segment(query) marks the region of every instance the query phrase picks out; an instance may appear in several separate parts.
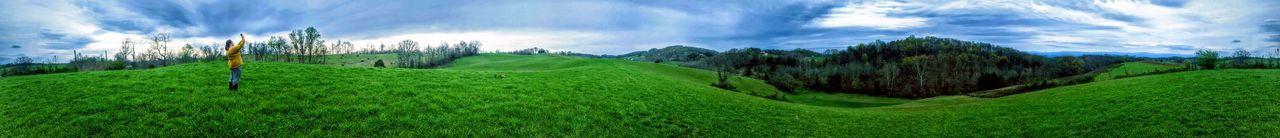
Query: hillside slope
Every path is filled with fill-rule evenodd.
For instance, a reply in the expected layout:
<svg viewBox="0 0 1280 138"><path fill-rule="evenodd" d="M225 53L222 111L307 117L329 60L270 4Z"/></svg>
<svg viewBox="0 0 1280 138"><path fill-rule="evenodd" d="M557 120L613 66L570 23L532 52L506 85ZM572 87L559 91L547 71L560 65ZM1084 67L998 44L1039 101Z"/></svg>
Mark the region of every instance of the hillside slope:
<svg viewBox="0 0 1280 138"><path fill-rule="evenodd" d="M710 72L650 63L552 56L483 55L461 59L447 69L384 69L255 62L246 63L242 91L234 94L225 91L227 69L223 63L197 63L147 70L85 72L0 78L0 135L22 137L117 136L274 136L286 135L391 136L431 135L440 136L604 136L621 137L644 136L730 136L739 137L825 136L844 137L875 136L1142 136L1149 137L1174 135L1241 136L1276 136L1280 128L1280 104L1280 70L1231 70L1197 71L1137 77L1057 88L994 99L981 99L958 96L929 98L898 105L868 108L834 108L780 102L719 89L697 82L701 77L681 77L677 74L699 74L710 76Z"/></svg>
<svg viewBox="0 0 1280 138"><path fill-rule="evenodd" d="M1111 80L1119 76L1125 76L1135 74L1140 74L1152 72L1170 70L1182 68L1181 66L1174 64L1155 61L1137 61L1135 62L1128 62L1122 63L1118 66L1114 68L1107 69L1103 72L1095 76L1094 81L1098 81Z"/></svg>

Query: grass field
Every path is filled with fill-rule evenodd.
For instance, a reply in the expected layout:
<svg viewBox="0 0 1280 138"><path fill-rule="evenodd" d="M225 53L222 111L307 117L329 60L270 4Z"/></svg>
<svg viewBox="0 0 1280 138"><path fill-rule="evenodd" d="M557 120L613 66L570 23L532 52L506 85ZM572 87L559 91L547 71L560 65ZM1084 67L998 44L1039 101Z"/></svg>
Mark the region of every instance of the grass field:
<svg viewBox="0 0 1280 138"><path fill-rule="evenodd" d="M375 67L374 65L377 60L383 60L386 67L397 67L394 63L396 59L396 54L343 54L339 55L329 55L325 56L328 63L326 64L342 66L359 67Z"/></svg>
<svg viewBox="0 0 1280 138"><path fill-rule="evenodd" d="M1142 137L1187 136L1244 137L1280 137L1280 98L1280 70L1227 70L1195 71L1136 77L1062 87L991 99L956 96L937 97L912 101L885 100L902 104L862 108L825 107L776 101L711 87L715 75L708 71L651 63L542 55L526 56L486 54L462 59L443 69L388 69L264 62L246 63L241 91L235 94L226 91L226 63L199 63L144 70L82 72L0 78L0 137L160 136L297 136L320 135L340 137L418 136L538 136L668 137L672 136L753 137L807 136L816 137L905 137L928 136L965 137L1043 137L1068 136L1091 137L1129 136ZM754 78L735 78L734 84L752 93L777 92Z"/></svg>
<svg viewBox="0 0 1280 138"><path fill-rule="evenodd" d="M864 107L871 107L895 105L910 102L911 100L895 98L881 97L872 96L857 94L829 93L812 91L800 90L797 94L789 95L786 98L793 103L804 104L819 106L840 107L847 107L851 108Z"/></svg>
<svg viewBox="0 0 1280 138"><path fill-rule="evenodd" d="M1136 62L1131 62L1121 63L1121 65L1110 69L1106 71L1095 76L1093 80L1098 81L1111 80L1118 76L1123 76L1131 74L1140 74L1157 71L1177 69L1182 67L1177 65L1166 63L1162 63L1154 61L1138 61Z"/></svg>

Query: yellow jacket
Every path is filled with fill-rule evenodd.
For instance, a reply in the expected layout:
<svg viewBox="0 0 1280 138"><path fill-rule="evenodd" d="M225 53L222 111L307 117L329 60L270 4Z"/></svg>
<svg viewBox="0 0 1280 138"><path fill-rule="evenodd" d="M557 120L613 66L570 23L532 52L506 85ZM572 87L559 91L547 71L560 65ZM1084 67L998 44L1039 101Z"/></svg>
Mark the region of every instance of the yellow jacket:
<svg viewBox="0 0 1280 138"><path fill-rule="evenodd" d="M241 49L242 49L245 42L245 39L243 35L241 35L241 40L235 45L229 48L226 53L227 55L228 60L228 64L232 69L237 68L239 68L243 63L242 64Z"/></svg>

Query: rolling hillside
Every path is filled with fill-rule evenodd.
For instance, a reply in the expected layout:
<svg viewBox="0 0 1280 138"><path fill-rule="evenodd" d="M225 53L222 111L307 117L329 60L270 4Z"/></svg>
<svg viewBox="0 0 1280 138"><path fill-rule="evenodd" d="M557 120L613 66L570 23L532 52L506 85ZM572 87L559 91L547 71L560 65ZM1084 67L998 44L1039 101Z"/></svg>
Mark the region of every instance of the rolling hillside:
<svg viewBox="0 0 1280 138"><path fill-rule="evenodd" d="M673 136L754 137L806 136L863 137L907 137L918 136L981 137L1071 136L1094 137L1119 136L1155 137L1162 136L1274 137L1280 129L1280 94L1280 70L1228 70L1196 71L1136 77L1063 87L991 99L948 96L909 101L896 105L861 108L824 107L776 101L711 87L713 72L653 63L541 55L527 56L486 54L462 59L443 69L389 69L263 62L247 62L240 93L226 92L226 63L213 62L189 64L146 70L84 72L0 78L0 137L134 136L273 136L322 135L342 137L361 136L539 136L668 137ZM754 93L777 92L771 87L755 79L737 78L734 82L744 91Z"/></svg>
<svg viewBox="0 0 1280 138"><path fill-rule="evenodd" d="M1128 62L1122 63L1118 66L1109 69L1093 77L1095 81L1111 80L1119 76L1124 76L1134 74L1140 74L1152 72L1159 71L1169 70L1183 68L1180 66L1175 64L1158 62L1156 61L1139 61L1135 62Z"/></svg>

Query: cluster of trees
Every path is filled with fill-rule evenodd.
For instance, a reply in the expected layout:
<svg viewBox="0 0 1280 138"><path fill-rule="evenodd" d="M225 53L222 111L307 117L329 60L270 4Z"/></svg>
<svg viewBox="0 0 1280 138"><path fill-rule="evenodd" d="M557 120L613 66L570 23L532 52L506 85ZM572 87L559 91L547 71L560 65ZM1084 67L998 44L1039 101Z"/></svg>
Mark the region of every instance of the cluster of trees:
<svg viewBox="0 0 1280 138"><path fill-rule="evenodd" d="M477 41L466 42L466 41L459 42L452 45L446 43L442 43L434 47L428 46L424 48L420 48L419 43L412 40L402 40L394 51L397 56L397 59L395 63L398 67L417 68L430 68L444 65L454 60L462 57L475 55L479 53L479 48L482 44Z"/></svg>
<svg viewBox="0 0 1280 138"><path fill-rule="evenodd" d="M45 74L52 73L73 72L77 69L67 67L61 65L53 64L52 61L56 60L56 56L51 59L45 63L37 63L33 58L26 56L21 56L16 58L14 62L0 67L4 69L4 71L0 72L0 76L19 76L24 75Z"/></svg>
<svg viewBox="0 0 1280 138"><path fill-rule="evenodd" d="M127 38L122 42L120 50L114 56L114 60L112 60L107 65L124 65L124 67L108 67L105 69L139 69L160 67L185 63L216 60L223 59L225 50L221 48L221 44L206 45L197 47L190 44L186 44L177 49L169 49L171 40L169 34L159 33L151 36L147 39L139 41ZM70 63L80 63L82 61L88 64L99 65L93 63L101 61L106 62L108 60L96 60L92 58L75 58ZM89 70L93 70L101 68L101 67L89 68ZM89 71L84 68L81 68L82 71Z"/></svg>
<svg viewBox="0 0 1280 138"><path fill-rule="evenodd" d="M337 42L326 44L319 31L313 27L309 27L304 29L294 30L284 37L278 36L271 36L266 42L255 42L247 43L243 49L246 57L255 60L270 61L303 63L312 64L323 64L328 63L325 56L329 55L344 54L352 53L356 49L352 43L339 40Z"/></svg>
<svg viewBox="0 0 1280 138"><path fill-rule="evenodd" d="M120 50L112 55L105 51L100 55L90 55L73 50L73 56L67 64L53 64L52 60L48 63L36 63L29 57L21 57L16 62L6 65L10 68L5 70L4 76L26 75L67 72L105 70L138 69L153 68L185 63L223 59L225 50L218 44L217 48L213 45L199 47L187 44L175 49L169 48L171 40L169 34L160 33L154 34L143 40L135 40L129 37L123 40ZM54 55L53 59L58 58Z"/></svg>
<svg viewBox="0 0 1280 138"><path fill-rule="evenodd" d="M1196 56L1193 60L1189 60L1188 68L1203 69L1216 69L1229 68L1252 69L1265 69L1280 68L1280 60L1276 60L1279 56L1273 55L1273 57L1269 58L1254 57L1251 52L1241 49L1233 52L1231 56L1227 57L1221 57L1219 52L1211 50L1200 50L1195 53ZM1277 47L1277 54L1280 54L1280 47Z"/></svg>
<svg viewBox="0 0 1280 138"><path fill-rule="evenodd" d="M1079 74L1116 63L1138 60L1137 58L1122 56L1082 56L1044 57L990 44L935 37L916 37L912 36L905 39L888 42L879 41L849 47L842 50L831 50L821 53L804 49L786 50L767 50L754 48L734 49L683 65L694 67L715 70L717 74L740 75L761 79L785 91L791 91L795 89L811 89L838 92L848 92L895 97L918 98L946 95L955 95L980 90L997 88L1029 82L1045 80ZM720 75L717 87L728 88L725 75Z"/></svg>
<svg viewBox="0 0 1280 138"><path fill-rule="evenodd" d="M569 51L558 51L556 52L552 52L552 53L557 55L572 56L584 57L595 58L607 58L612 56L606 55L597 55L584 53L580 53Z"/></svg>
<svg viewBox="0 0 1280 138"><path fill-rule="evenodd" d="M511 51L506 52L502 51L495 51L495 53L505 53L509 54L526 55L543 54L550 53L550 51L542 48L534 47L533 48L529 48Z"/></svg>
<svg viewBox="0 0 1280 138"><path fill-rule="evenodd" d="M116 70L125 69L127 66L125 62L115 62L105 56L108 55L104 52L101 56L90 56L73 50L73 59L67 64L68 68L72 68L76 69L80 71L103 70Z"/></svg>

